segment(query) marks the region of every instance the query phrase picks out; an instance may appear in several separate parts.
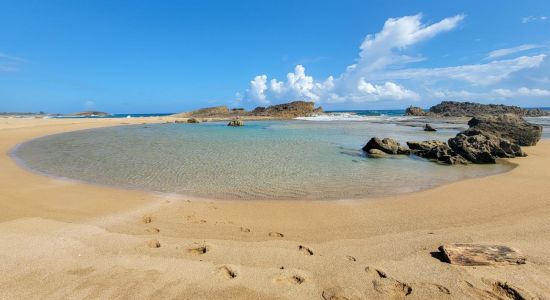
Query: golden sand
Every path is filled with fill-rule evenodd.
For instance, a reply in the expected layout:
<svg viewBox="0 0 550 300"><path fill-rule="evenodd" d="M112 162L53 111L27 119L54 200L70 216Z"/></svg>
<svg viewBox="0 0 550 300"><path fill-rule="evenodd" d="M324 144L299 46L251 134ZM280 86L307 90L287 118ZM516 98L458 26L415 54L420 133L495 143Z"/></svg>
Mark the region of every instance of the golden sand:
<svg viewBox="0 0 550 300"><path fill-rule="evenodd" d="M164 122L172 119L162 118L103 119L0 119L0 299L160 298L195 299L261 298L286 299L433 299L510 298L512 289L525 295L545 299L550 297L550 142L544 141L526 150L529 157L512 160L519 165L508 173L457 182L420 192L374 200L334 201L208 201L97 186L46 177L21 169L9 155L11 149L23 141L48 134L112 125ZM469 242L502 244L519 249L528 258L525 265L491 267L465 267L446 264L431 255L441 244L456 242Z"/></svg>

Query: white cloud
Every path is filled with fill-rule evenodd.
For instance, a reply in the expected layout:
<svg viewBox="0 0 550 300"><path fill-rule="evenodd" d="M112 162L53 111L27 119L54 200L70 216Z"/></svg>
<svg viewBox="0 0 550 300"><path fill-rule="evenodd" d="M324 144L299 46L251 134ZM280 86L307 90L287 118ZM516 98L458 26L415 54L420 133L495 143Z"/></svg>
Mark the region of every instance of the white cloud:
<svg viewBox="0 0 550 300"><path fill-rule="evenodd" d="M532 44L522 44L524 45L516 46L517 47L498 49L490 52L487 57L486 59L494 59L506 56L520 52L521 52L533 49L541 48L544 46Z"/></svg>
<svg viewBox="0 0 550 300"><path fill-rule="evenodd" d="M346 67L339 76L330 76L324 80L318 80L306 74L305 68L301 65L297 65L294 71L287 74L286 80L269 79L266 75L257 75L243 95L243 100L250 104L268 104L274 102L283 102L295 100L305 100L328 103L384 101L416 101L422 99L441 99L450 98L459 100L494 99L501 99L507 95L527 97L538 97L545 94L545 90L527 86L517 89L508 89L504 86L496 86L512 82L519 76L526 78L536 70L544 72L541 66L545 61L546 54L514 57L511 55L532 49L549 47L535 44L526 44L511 48L499 49L488 53L489 62L454 66L423 68L410 67L409 64L427 59L419 54L411 55L407 52L411 46L432 39L442 33L455 29L465 17L462 14L447 18L433 24L421 23L422 14L388 19L379 33L367 35L360 46L359 57L355 63ZM523 86L522 82L513 82L514 86ZM507 56L513 57L506 59L498 59ZM532 85L537 85L531 80Z"/></svg>
<svg viewBox="0 0 550 300"><path fill-rule="evenodd" d="M410 79L421 80L429 79L434 81L451 79L458 80L478 85L489 85L497 83L508 77L513 73L521 70L539 67L547 55L542 54L535 56L524 56L513 59L505 60L498 60L483 64L478 64L438 68L416 68L388 71L378 74L378 78L387 79Z"/></svg>
<svg viewBox="0 0 550 300"><path fill-rule="evenodd" d="M546 16L526 16L521 19L521 22L524 24L533 22L538 21L545 21L549 18Z"/></svg>

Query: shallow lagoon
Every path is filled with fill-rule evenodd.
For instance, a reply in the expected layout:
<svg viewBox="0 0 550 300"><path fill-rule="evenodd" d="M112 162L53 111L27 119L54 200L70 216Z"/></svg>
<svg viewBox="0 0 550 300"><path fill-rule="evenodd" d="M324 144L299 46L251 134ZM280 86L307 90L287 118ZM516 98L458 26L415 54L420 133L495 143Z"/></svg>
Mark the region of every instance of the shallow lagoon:
<svg viewBox="0 0 550 300"><path fill-rule="evenodd" d="M452 181L504 172L512 167L502 164L493 165L443 166L414 157L398 156L387 159L367 158L360 149L373 136L395 138L403 143L408 140L447 139L457 133L459 129L443 124L435 125L444 128L435 133L428 133L417 127L402 126L388 120L371 122L334 121L329 122L293 120L246 122L246 126L237 128L229 127L224 123L134 125L78 131L42 137L22 144L13 153L28 168L42 173L104 185L217 199L306 199L323 200L379 197L420 190Z"/></svg>

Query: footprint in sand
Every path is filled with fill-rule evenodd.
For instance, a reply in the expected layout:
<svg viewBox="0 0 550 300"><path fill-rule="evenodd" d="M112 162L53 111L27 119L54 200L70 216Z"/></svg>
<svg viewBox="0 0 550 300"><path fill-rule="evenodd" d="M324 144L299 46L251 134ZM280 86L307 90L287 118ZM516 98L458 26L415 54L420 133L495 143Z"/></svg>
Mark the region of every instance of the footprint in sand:
<svg viewBox="0 0 550 300"><path fill-rule="evenodd" d="M248 233L252 231L248 228L242 227L240 227L240 231L243 232Z"/></svg>
<svg viewBox="0 0 550 300"><path fill-rule="evenodd" d="M488 286L477 286L467 281L463 281L462 285L465 289L469 291L471 295L478 298L489 299L497 299L501 300L508 299L514 300L533 299L538 299L533 295L528 292L518 287L506 282L498 281L491 280L483 278L482 282Z"/></svg>
<svg viewBox="0 0 550 300"><path fill-rule="evenodd" d="M291 276L283 275L279 275L281 276L277 276L273 281L275 283L280 284L282 283L294 285L299 285L305 282L305 278L303 276L297 275L289 275Z"/></svg>
<svg viewBox="0 0 550 300"><path fill-rule="evenodd" d="M209 246L205 245L200 245L202 246L192 247L187 249L187 253L191 255L201 255L206 254L209 250Z"/></svg>
<svg viewBox="0 0 550 300"><path fill-rule="evenodd" d="M161 246L160 242L157 240L154 239L149 241L148 240L147 245L151 248L160 248Z"/></svg>
<svg viewBox="0 0 550 300"><path fill-rule="evenodd" d="M222 266L218 268L218 274L222 277L226 279L234 279L237 277L237 273L231 268L227 266Z"/></svg>
<svg viewBox="0 0 550 300"><path fill-rule="evenodd" d="M325 300L356 300L363 299L364 297L361 292L353 288L345 287L333 287L331 288L325 289L322 293L322 298Z"/></svg>
<svg viewBox="0 0 550 300"><path fill-rule="evenodd" d="M284 237L284 234L277 232L270 232L268 235L271 237Z"/></svg>
<svg viewBox="0 0 550 300"><path fill-rule="evenodd" d="M350 255L346 256L346 258L347 260L355 262L356 260L356 258L352 256L348 256Z"/></svg>
<svg viewBox="0 0 550 300"><path fill-rule="evenodd" d="M310 256L314 255L313 251L309 248L302 245L299 245L298 248L299 251L305 255L309 255Z"/></svg>
<svg viewBox="0 0 550 300"><path fill-rule="evenodd" d="M390 277L382 270L367 266L364 271L372 278L372 284L375 291L385 296L385 297L398 298L407 296L411 294L413 290L411 286L406 283L397 280Z"/></svg>
<svg viewBox="0 0 550 300"><path fill-rule="evenodd" d="M153 227L152 228L148 228L147 227L146 232L151 233L159 233L160 231L160 229Z"/></svg>
<svg viewBox="0 0 550 300"><path fill-rule="evenodd" d="M147 224L152 222L152 217L147 215L142 217L142 222Z"/></svg>

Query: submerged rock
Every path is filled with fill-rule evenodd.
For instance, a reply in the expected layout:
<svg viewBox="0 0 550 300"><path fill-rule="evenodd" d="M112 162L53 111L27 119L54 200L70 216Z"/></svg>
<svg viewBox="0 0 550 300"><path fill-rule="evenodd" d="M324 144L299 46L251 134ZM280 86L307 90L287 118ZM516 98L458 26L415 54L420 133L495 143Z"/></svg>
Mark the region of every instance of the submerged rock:
<svg viewBox="0 0 550 300"><path fill-rule="evenodd" d="M363 151L368 152L372 149L379 150L387 154L405 154L405 155L409 154L409 150L401 146L396 140L389 138L385 138L381 140L376 137L372 137L362 149Z"/></svg>
<svg viewBox="0 0 550 300"><path fill-rule="evenodd" d="M426 123L424 127L424 131L433 132L438 131L430 125L431 124Z"/></svg>
<svg viewBox="0 0 550 300"><path fill-rule="evenodd" d="M466 266L497 265L513 265L524 264L526 263L526 259L519 251L507 246L499 245L469 244L447 244L439 247L440 251L448 262L452 264Z"/></svg>
<svg viewBox="0 0 550 300"><path fill-rule="evenodd" d="M231 120L228 124L228 126L232 126L236 127L240 126L244 126L244 122L243 121L238 119L233 119L235 120Z"/></svg>

